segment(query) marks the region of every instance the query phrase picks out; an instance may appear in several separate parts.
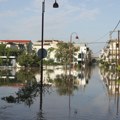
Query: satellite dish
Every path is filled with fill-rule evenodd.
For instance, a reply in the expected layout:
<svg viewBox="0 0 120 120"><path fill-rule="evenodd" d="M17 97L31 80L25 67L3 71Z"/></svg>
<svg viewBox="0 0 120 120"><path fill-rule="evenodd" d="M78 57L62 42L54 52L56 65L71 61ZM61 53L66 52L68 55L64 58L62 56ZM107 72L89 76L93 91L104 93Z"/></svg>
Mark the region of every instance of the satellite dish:
<svg viewBox="0 0 120 120"><path fill-rule="evenodd" d="M43 48L44 49L39 49L37 55L38 53L38 57L41 59L46 57L47 55L47 50Z"/></svg>

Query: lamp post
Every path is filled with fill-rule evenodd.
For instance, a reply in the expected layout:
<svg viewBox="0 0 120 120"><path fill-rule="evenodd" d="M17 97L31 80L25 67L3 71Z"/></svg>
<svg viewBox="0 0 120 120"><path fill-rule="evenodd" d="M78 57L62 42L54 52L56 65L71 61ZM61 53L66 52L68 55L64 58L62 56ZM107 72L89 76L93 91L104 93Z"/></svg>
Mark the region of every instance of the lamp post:
<svg viewBox="0 0 120 120"><path fill-rule="evenodd" d="M69 67L70 65L69 71L69 75L71 75L71 71L72 61L72 37L75 33L75 36L76 34L75 39L79 39L79 38L76 32L72 32L74 33L71 33L70 38L70 43L69 50L70 54L69 52L70 56L70 58L69 58L70 60L69 65L70 63Z"/></svg>
<svg viewBox="0 0 120 120"><path fill-rule="evenodd" d="M44 38L44 20L45 6L45 0L43 0L42 5L42 23L41 36L41 51L42 49L41 56L41 64L40 69L41 67L40 72L40 76L41 74L40 79L41 79L40 82L40 110L42 110L42 93L43 89L42 91L43 83L43 64L44 50L43 46ZM56 1L56 0L55 1L54 5L53 3L53 8L58 8L59 6L57 2Z"/></svg>
<svg viewBox="0 0 120 120"><path fill-rule="evenodd" d="M118 66L119 64L120 53L119 49L120 51L120 30L118 30Z"/></svg>
<svg viewBox="0 0 120 120"><path fill-rule="evenodd" d="M40 72L41 76L41 88L43 84L43 49L44 35L44 20L45 6L45 0L43 0L42 5L42 23L41 36L41 51L42 49L41 57L42 55L41 60L41 74ZM59 6L57 2L56 1L56 0L55 1L54 5L53 3L53 8L58 8Z"/></svg>

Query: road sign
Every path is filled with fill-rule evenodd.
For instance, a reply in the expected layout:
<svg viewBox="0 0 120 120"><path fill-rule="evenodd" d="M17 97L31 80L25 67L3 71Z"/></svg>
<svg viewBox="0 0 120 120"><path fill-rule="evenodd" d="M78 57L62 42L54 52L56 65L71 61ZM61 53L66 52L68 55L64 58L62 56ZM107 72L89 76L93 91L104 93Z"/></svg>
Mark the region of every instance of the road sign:
<svg viewBox="0 0 120 120"><path fill-rule="evenodd" d="M41 59L46 57L47 55L47 50L43 48L44 49L39 49L37 55L38 53L38 57ZM42 53L43 51L43 55L42 57Z"/></svg>

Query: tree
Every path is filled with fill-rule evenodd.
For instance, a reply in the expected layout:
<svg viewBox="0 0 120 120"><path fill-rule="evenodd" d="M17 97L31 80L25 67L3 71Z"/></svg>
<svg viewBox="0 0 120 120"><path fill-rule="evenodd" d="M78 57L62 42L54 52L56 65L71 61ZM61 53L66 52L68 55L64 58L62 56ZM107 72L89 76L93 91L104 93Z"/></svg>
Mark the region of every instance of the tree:
<svg viewBox="0 0 120 120"><path fill-rule="evenodd" d="M6 45L4 44L0 44L0 56L4 56L5 52Z"/></svg>
<svg viewBox="0 0 120 120"><path fill-rule="evenodd" d="M27 53L31 53L32 51L31 47L32 49L32 44L33 43L29 42L26 47L26 49Z"/></svg>
<svg viewBox="0 0 120 120"><path fill-rule="evenodd" d="M0 65L4 64L3 63L3 59L0 58Z"/></svg>
<svg viewBox="0 0 120 120"><path fill-rule="evenodd" d="M70 64L70 56L73 60L73 56L75 55L75 52L79 50L78 48L74 47L73 43L69 43L61 42L57 44L58 49L57 47L56 51L55 56L57 60L57 61L66 66L68 65L66 64Z"/></svg>
<svg viewBox="0 0 120 120"><path fill-rule="evenodd" d="M18 57L17 62L18 60L18 63L22 66L28 67L29 65L29 63L31 60L29 56L29 54L28 56L25 52L19 56Z"/></svg>
<svg viewBox="0 0 120 120"><path fill-rule="evenodd" d="M47 51L47 55L48 53L47 58L48 59L50 59L50 56L51 52L52 52L56 49L52 47L50 47Z"/></svg>
<svg viewBox="0 0 120 120"><path fill-rule="evenodd" d="M19 56L18 57L17 61L21 66L30 67L36 67L37 66L38 67L40 63L40 61L37 55L35 54L26 54L25 52Z"/></svg>
<svg viewBox="0 0 120 120"><path fill-rule="evenodd" d="M68 60L69 56L69 44L67 43L60 42L62 43L58 43L57 46L58 48L56 50L55 56L58 62L62 63L60 64L66 63L66 65L69 61L68 62L69 58Z"/></svg>

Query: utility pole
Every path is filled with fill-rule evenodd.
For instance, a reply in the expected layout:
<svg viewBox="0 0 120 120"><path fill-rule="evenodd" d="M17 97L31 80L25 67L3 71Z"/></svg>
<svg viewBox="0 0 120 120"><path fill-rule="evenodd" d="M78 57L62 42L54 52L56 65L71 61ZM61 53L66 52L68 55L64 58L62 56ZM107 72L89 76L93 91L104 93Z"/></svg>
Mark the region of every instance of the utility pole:
<svg viewBox="0 0 120 120"><path fill-rule="evenodd" d="M119 64L120 60L119 62L120 54L120 37L119 39L120 30L118 30L118 66Z"/></svg>

